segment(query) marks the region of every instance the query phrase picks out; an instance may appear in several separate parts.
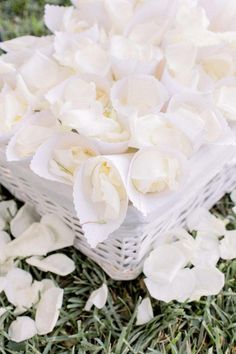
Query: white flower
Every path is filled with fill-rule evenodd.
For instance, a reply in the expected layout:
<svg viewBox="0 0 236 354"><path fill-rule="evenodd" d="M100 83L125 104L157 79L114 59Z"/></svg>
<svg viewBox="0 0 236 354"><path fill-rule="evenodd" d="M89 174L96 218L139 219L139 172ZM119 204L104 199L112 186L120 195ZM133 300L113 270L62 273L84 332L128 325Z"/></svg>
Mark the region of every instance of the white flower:
<svg viewBox="0 0 236 354"><path fill-rule="evenodd" d="M86 310L84 311L90 311L93 305L97 307L98 309L102 309L105 305L107 300L108 294L108 289L106 284L104 283L101 287L91 293L88 300L87 301L84 309Z"/></svg>
<svg viewBox="0 0 236 354"><path fill-rule="evenodd" d="M82 225L87 240L92 247L96 247L98 243L103 241L122 224L126 215L128 204L128 199L125 186L130 158L130 155L115 155L106 157L101 156L92 158L86 161L81 167L76 177L74 185L74 203L76 211Z"/></svg>
<svg viewBox="0 0 236 354"><path fill-rule="evenodd" d="M151 113L155 113L159 112L162 108L164 104L168 99L168 94L166 88L156 79L152 76L146 75L135 75L126 77L116 82L113 86L111 92L111 98L113 106L117 111L126 116L129 116L133 114L141 115L145 115Z"/></svg>
<svg viewBox="0 0 236 354"><path fill-rule="evenodd" d="M45 258L41 257L37 257L35 256L27 259L26 262L31 265L45 272L51 272L58 275L63 276L65 276L71 273L75 270L75 265L73 261L65 255L63 254L57 253L59 254L54 254L49 256Z"/></svg>
<svg viewBox="0 0 236 354"><path fill-rule="evenodd" d="M116 79L121 79L122 77L134 74L141 74L154 75L160 62L164 56L159 48L149 44L143 44L137 43L128 38L121 36L113 36L111 39L111 47L110 49L112 65L112 69L115 75Z"/></svg>
<svg viewBox="0 0 236 354"><path fill-rule="evenodd" d="M203 143L213 143L225 135L229 136L229 129L224 119L212 103L206 96L198 94L188 93L190 94L174 95L170 101L167 112L168 112L170 121L186 134L195 146L197 148Z"/></svg>
<svg viewBox="0 0 236 354"><path fill-rule="evenodd" d="M14 217L10 222L10 227L11 233L14 237L18 237L19 236L30 227L30 225L34 223L35 222L39 221L39 217L34 208L27 204L25 204L19 209L17 213Z"/></svg>
<svg viewBox="0 0 236 354"><path fill-rule="evenodd" d="M35 336L37 333L35 322L29 317L27 316L22 316L20 317L19 317L10 324L8 331L9 338L13 341L19 343L29 339Z"/></svg>
<svg viewBox="0 0 236 354"><path fill-rule="evenodd" d="M231 230L233 231L226 231L224 235L224 237L220 242L220 256L222 259L229 260L236 258L236 234L235 230Z"/></svg>
<svg viewBox="0 0 236 354"><path fill-rule="evenodd" d="M139 305L137 311L137 316L136 325L142 325L147 323L152 320L153 316L154 318L151 302L149 297L144 299L143 299L141 303Z"/></svg>
<svg viewBox="0 0 236 354"><path fill-rule="evenodd" d="M22 85L23 83L20 77L18 77L16 85L13 88L7 85L4 86L0 92L0 120L1 124L0 131L0 136L4 138L10 136L16 130L19 125L23 120L25 118L31 113L32 109L31 103L29 102L28 97L26 97L25 93L22 89Z"/></svg>
<svg viewBox="0 0 236 354"><path fill-rule="evenodd" d="M62 31L69 32L79 32L84 30L87 26L87 25L86 21L81 20L81 18L79 12L71 6L72 7L56 6L47 4L45 7L44 21L49 30L54 33Z"/></svg>
<svg viewBox="0 0 236 354"><path fill-rule="evenodd" d="M235 121L236 119L236 106L234 98L236 93L236 79L234 78L230 78L232 79L224 80L220 81L216 87L213 93L213 99L216 106L222 113L225 118L230 121Z"/></svg>
<svg viewBox="0 0 236 354"><path fill-rule="evenodd" d="M180 189L185 175L185 170L186 160L184 156L176 151L168 149L160 149L156 147L149 147L151 148L140 149L134 156L131 162L129 171L127 191L130 199L136 208L140 210L145 215L157 209L161 204L167 198L172 194Z"/></svg>
<svg viewBox="0 0 236 354"><path fill-rule="evenodd" d="M36 310L35 321L38 335L45 335L51 332L54 328L57 322L60 312L62 306L63 296L63 290L57 287L51 287L42 293L39 303L37 305Z"/></svg>
<svg viewBox="0 0 236 354"><path fill-rule="evenodd" d="M41 95L47 92L51 88L56 85L60 82L68 77L70 73L70 71L63 67L62 67L54 60L49 56L44 54L39 51L35 51L25 62L20 69L20 73L30 90L36 94ZM34 69L37 68L37 70Z"/></svg>
<svg viewBox="0 0 236 354"><path fill-rule="evenodd" d="M7 147L6 151L7 161L16 161L27 158L32 156L40 145L50 137L55 134L58 129L56 120L54 116L50 112L46 111L42 111L33 114L23 123L21 127L15 134L11 139Z"/></svg>
<svg viewBox="0 0 236 354"><path fill-rule="evenodd" d="M78 134L69 132L67 133L61 133L55 134L52 138L47 140L36 152L33 158L30 166L33 171L41 177L51 180L69 184L72 184L75 174L82 164L84 162L88 159L97 155L98 153L96 146L89 141Z"/></svg>
<svg viewBox="0 0 236 354"><path fill-rule="evenodd" d="M164 146L177 149L179 151L181 151L184 155L189 156L191 155L193 149L190 141L186 135L172 124L168 121L168 116L159 114L160 115L150 114L145 116L139 117L135 117L130 119L131 131L131 139L129 143L129 146L137 148L141 148L151 146L163 147Z"/></svg>

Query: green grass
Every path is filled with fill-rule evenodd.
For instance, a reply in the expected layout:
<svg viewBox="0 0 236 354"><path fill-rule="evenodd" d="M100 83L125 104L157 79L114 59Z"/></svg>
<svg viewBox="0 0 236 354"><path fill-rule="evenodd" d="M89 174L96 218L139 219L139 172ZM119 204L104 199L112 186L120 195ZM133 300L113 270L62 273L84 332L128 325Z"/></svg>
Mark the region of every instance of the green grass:
<svg viewBox="0 0 236 354"><path fill-rule="evenodd" d="M119 282L111 280L96 264L71 248L65 252L76 261L76 271L65 279L48 274L47 276L57 280L61 287L65 289L64 303L59 322L53 333L47 336L39 336L21 344L17 344L8 340L7 329L14 317L11 310L0 319L0 354L14 353L31 354L97 354L147 354L151 353L190 354L231 354L236 353L236 261L230 262L221 262L220 269L225 273L226 281L224 289L218 296L206 297L199 302L187 304L179 304L175 302L167 304L153 300L152 303L154 310L155 317L148 325L135 327L135 312L141 297L147 296L147 291L143 282L143 275L134 281L126 282ZM5 39L29 33L39 35L46 32L41 19L43 11L44 0L0 0L0 19L1 35ZM90 312L84 312L83 309L90 293L106 281L110 290L107 304L104 309L100 310L95 309ZM236 216L231 212L232 204L227 196L217 204L214 210L216 214L229 219L229 228L236 229ZM46 275L29 266L22 262L22 267L31 272L35 279L39 280ZM0 307L9 305L2 294L0 300ZM53 3L64 4L66 1L54 1Z"/></svg>

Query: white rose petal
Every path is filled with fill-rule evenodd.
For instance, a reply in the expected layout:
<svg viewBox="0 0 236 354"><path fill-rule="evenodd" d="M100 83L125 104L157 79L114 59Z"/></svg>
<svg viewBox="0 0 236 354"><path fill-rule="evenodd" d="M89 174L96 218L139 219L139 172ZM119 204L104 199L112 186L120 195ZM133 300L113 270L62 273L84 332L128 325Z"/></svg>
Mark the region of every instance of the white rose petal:
<svg viewBox="0 0 236 354"><path fill-rule="evenodd" d="M137 74L142 75L154 75L157 68L163 57L163 55L160 49L149 44L140 44L134 42L128 38L120 36L113 36L111 40L111 55L112 69L115 75L116 79L120 79L126 76L131 75Z"/></svg>
<svg viewBox="0 0 236 354"><path fill-rule="evenodd" d="M27 120L12 138L9 143L6 150L7 161L18 161L32 156L40 145L53 135L58 129L55 117L53 117L51 113L47 111L44 111L35 113L30 117Z"/></svg>
<svg viewBox="0 0 236 354"><path fill-rule="evenodd" d="M75 237L75 234L72 229L67 226L62 220L61 218L55 215L51 214L46 214L42 217L41 222L41 224L47 226L51 232L52 232L54 237L54 241L52 245L51 244L50 252L53 251L68 247L73 246Z"/></svg>
<svg viewBox="0 0 236 354"><path fill-rule="evenodd" d="M157 115L152 114L140 117L136 117L130 120L131 128L131 139L129 143L129 146L137 148L141 148L149 146L156 146L160 147L167 146L165 147L175 148L180 151L186 156L190 156L193 150L191 142L185 134L168 121L168 116L164 115Z"/></svg>
<svg viewBox="0 0 236 354"><path fill-rule="evenodd" d="M190 297L190 301L199 300L201 296L217 295L222 289L224 285L224 274L217 269L217 268L209 266L202 267L198 266L193 268L192 271L194 273L196 280L196 285L194 290Z"/></svg>
<svg viewBox="0 0 236 354"><path fill-rule="evenodd" d="M20 316L22 317L17 317L17 319L11 323L11 324L8 331L9 338L13 341L19 343L29 339L35 336L37 333L35 322L30 317L26 316Z"/></svg>
<svg viewBox="0 0 236 354"><path fill-rule="evenodd" d="M162 108L164 104L168 99L168 93L165 87L156 79L152 76L144 75L135 75L133 76L126 77L116 82L113 86L111 92L111 98L113 106L117 111L121 112L124 116L129 116L136 113L139 115L143 115L151 113L155 113L159 112Z"/></svg>
<svg viewBox="0 0 236 354"><path fill-rule="evenodd" d="M213 234L216 236L220 236L224 235L226 230L225 227L225 223L221 220L217 218L206 209L202 207L202 208L199 207L192 213L188 216L187 221L187 225L190 231L194 230L201 231L206 233Z"/></svg>
<svg viewBox="0 0 236 354"><path fill-rule="evenodd" d="M11 39L0 43L0 48L5 51L9 53L16 53L17 51L17 55L21 55L22 51L27 49L29 50L33 50L38 49L42 47L47 46L51 44L51 37L49 36L44 36L40 37L27 35Z"/></svg>
<svg viewBox="0 0 236 354"><path fill-rule="evenodd" d="M50 279L44 279L40 281L37 281L35 280L32 285L33 297L33 303L34 305L38 303L43 293L49 289L55 287L55 283Z"/></svg>
<svg viewBox="0 0 236 354"><path fill-rule="evenodd" d="M54 254L45 258L41 257L32 257L26 260L27 263L45 272L51 272L58 275L63 276L65 276L71 273L75 270L75 263L70 258L63 254Z"/></svg>
<svg viewBox="0 0 236 354"><path fill-rule="evenodd" d="M94 291L90 294L89 298L86 303L85 307L85 311L90 311L93 305L97 307L98 309L102 309L105 305L107 300L108 294L108 289L106 284L104 283L100 288Z"/></svg>
<svg viewBox="0 0 236 354"><path fill-rule="evenodd" d="M134 156L131 162L128 177L127 191L130 199L136 208L146 215L153 211L155 211L165 203L170 201L171 193L175 198L175 195L182 187L185 175L187 161L184 155L174 150L155 147L149 147L151 148L140 149Z"/></svg>
<svg viewBox="0 0 236 354"><path fill-rule="evenodd" d="M7 244L6 250L7 254L11 257L28 257L34 255L45 255L49 252L54 248L55 240L55 236L52 230L46 225L38 223L33 223L30 227L14 240Z"/></svg>
<svg viewBox="0 0 236 354"><path fill-rule="evenodd" d="M34 208L28 204L26 204L20 208L15 216L10 222L10 227L11 233L15 238L22 235L22 233L26 231L33 223L39 221L39 217Z"/></svg>
<svg viewBox="0 0 236 354"><path fill-rule="evenodd" d="M179 247L174 244L165 244L160 246L152 251L144 263L143 270L144 274L153 281L163 283L172 281L180 269L185 267L187 265L188 261L185 256L184 252L179 249Z"/></svg>
<svg viewBox="0 0 236 354"><path fill-rule="evenodd" d="M220 256L219 242L217 238L213 237L207 237L206 235L202 234L197 234L197 236L195 240L195 248L193 254L191 258L191 263L196 266L209 266L207 265L215 266L219 260Z"/></svg>
<svg viewBox="0 0 236 354"><path fill-rule="evenodd" d="M128 198L125 187L129 164L131 156L129 154L125 155L118 155L94 157L83 164L77 174L74 185L74 203L77 214L79 218L87 240L91 247L95 247L98 243L103 241L114 231L120 227L126 215L128 204Z"/></svg>
<svg viewBox="0 0 236 354"><path fill-rule="evenodd" d="M153 311L151 303L150 298L144 298L138 307L137 312L137 316L136 325L141 325L145 324L149 322L153 319L154 315L153 316Z"/></svg>
<svg viewBox="0 0 236 354"><path fill-rule="evenodd" d="M15 306L22 312L26 311L28 309L32 306L33 302L34 295L32 287L32 278L31 274L21 269L17 268L8 272L5 279L4 291L7 298L9 302Z"/></svg>
<svg viewBox="0 0 236 354"><path fill-rule="evenodd" d="M235 78L233 78L226 80L226 79L219 82L215 89L213 93L213 98L214 102L219 110L220 110L225 118L230 121L235 121L236 119L236 106L234 98L236 93L236 82Z"/></svg>
<svg viewBox="0 0 236 354"><path fill-rule="evenodd" d="M180 301L178 302L183 302L189 299L195 287L195 277L193 273L190 269L186 268L180 270L176 275L171 282L165 281L167 282L155 282L148 278L144 280L150 294L154 298L162 301L169 302L175 300Z"/></svg>
<svg viewBox="0 0 236 354"><path fill-rule="evenodd" d="M47 4L45 8L44 20L45 24L51 32L55 33L58 31L69 31L73 32L82 29L85 24L85 22L79 21L79 14L77 10L75 10L72 6L68 7L51 5Z"/></svg>
<svg viewBox="0 0 236 354"><path fill-rule="evenodd" d="M86 160L99 154L95 146L92 142L76 133L69 132L67 133L60 133L56 134L39 147L31 162L30 166L33 171L34 172L41 177L54 181L70 184L72 184L75 174L82 164Z"/></svg>
<svg viewBox="0 0 236 354"><path fill-rule="evenodd" d="M224 237L220 242L220 256L222 259L229 260L236 258L236 231L234 230L230 231L226 231L224 235Z"/></svg>
<svg viewBox="0 0 236 354"><path fill-rule="evenodd" d="M11 237L10 236L7 232L3 231L0 231L0 266L1 268L1 264L4 263L7 257L6 252L6 245L11 241Z"/></svg>
<svg viewBox="0 0 236 354"><path fill-rule="evenodd" d="M45 291L41 296L39 303L37 304L35 320L38 335L45 335L49 333L53 330L56 325L60 312L62 306L63 296L63 290L57 287L52 287Z"/></svg>

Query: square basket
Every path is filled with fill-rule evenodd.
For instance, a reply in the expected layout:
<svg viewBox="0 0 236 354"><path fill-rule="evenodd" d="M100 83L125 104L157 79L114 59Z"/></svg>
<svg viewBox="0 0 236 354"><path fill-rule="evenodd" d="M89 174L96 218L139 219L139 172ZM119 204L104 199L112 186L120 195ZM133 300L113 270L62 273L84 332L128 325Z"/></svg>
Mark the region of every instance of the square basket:
<svg viewBox="0 0 236 354"><path fill-rule="evenodd" d="M48 181L37 176L30 170L28 162L7 162L5 156L5 146L0 147L0 183L4 186L16 197L35 206L39 214L53 213L61 217L66 224L73 229L76 235L75 247L99 264L113 279L122 280L130 280L138 276L142 270L143 263L157 239L164 236L166 232L174 227L186 224L186 217L196 208L200 206L211 207L226 193L236 187L236 165L235 160L236 150L234 146L209 145L203 147L190 159L189 176L184 191L175 198L175 202L170 198L166 205L147 217L145 217L131 205L129 205L127 216L121 227L116 231L104 242L100 244L94 249L89 246L84 236L78 219L75 212L72 199L72 187L60 183Z"/></svg>

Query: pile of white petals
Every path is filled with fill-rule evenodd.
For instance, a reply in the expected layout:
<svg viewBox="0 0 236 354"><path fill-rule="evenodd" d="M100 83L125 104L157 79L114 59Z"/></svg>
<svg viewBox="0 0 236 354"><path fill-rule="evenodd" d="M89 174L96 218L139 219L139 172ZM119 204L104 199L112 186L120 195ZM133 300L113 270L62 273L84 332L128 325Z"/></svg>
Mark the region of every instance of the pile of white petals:
<svg viewBox="0 0 236 354"><path fill-rule="evenodd" d="M41 219L32 207L26 204L18 210L14 200L0 202L0 296L4 293L9 303L8 307L0 307L0 318L10 311L16 318L10 325L8 329L8 334L10 339L16 342L21 342L31 338L36 335L45 335L52 332L58 320L63 299L63 291L54 280L45 277L42 281L33 280L31 273L21 268L21 260L45 273L48 272L61 276L66 276L75 270L75 265L74 261L64 254L54 252L70 246L74 245L74 234L59 218L52 214L44 215ZM85 307L85 310L89 311L93 305L101 309L105 304L107 297L108 291L105 283L103 286L95 291L91 294ZM32 308L35 312L34 319L23 314Z"/></svg>
<svg viewBox="0 0 236 354"><path fill-rule="evenodd" d="M231 0L72 0L72 7L46 5L44 18L45 24L52 34L44 37L25 36L0 43L0 47L5 53L0 56L0 142L6 144L7 161L22 161L29 164L33 172L46 179L70 185L73 189L74 205L88 242L93 247L103 241L122 224L126 216L128 202L145 215L151 213L159 203L175 195L184 187L190 171L190 159L206 144L222 146L234 143L231 127L236 118L236 25L236 2ZM33 259L33 263L42 261Z"/></svg>
<svg viewBox="0 0 236 354"><path fill-rule="evenodd" d="M220 259L227 260L231 260L236 258L236 230L226 230L227 220L222 220L216 217L204 208L199 208L191 214L188 220L188 229L195 232L195 238L184 229L180 228L172 230L165 235L162 240L158 240L153 250L147 258L144 263L143 271L146 277L145 282L150 294L153 298L167 302L174 300L181 302L198 300L203 296L215 295L219 293L224 285L224 274L216 267Z"/></svg>

